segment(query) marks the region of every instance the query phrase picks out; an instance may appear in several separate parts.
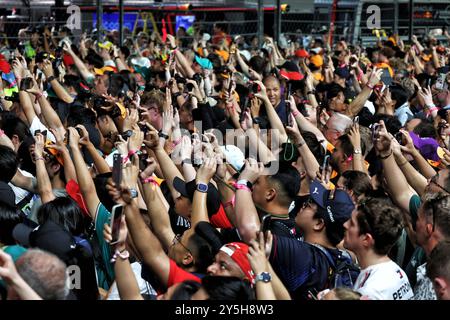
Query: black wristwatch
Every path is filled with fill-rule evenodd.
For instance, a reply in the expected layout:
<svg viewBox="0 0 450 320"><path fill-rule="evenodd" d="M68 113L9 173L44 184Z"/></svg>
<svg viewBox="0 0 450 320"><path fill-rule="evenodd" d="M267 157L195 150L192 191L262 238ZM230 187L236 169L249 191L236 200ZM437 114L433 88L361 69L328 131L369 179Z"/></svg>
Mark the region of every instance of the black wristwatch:
<svg viewBox="0 0 450 320"><path fill-rule="evenodd" d="M268 272L261 272L260 274L256 276L255 280L256 282L261 281L265 283L269 283L272 279L272 277L270 273Z"/></svg>
<svg viewBox="0 0 450 320"><path fill-rule="evenodd" d="M57 78L53 75L54 76L51 76L47 78L47 82L50 82L56 79Z"/></svg>
<svg viewBox="0 0 450 320"><path fill-rule="evenodd" d="M161 131L159 131L158 134L158 136L167 140L169 139L169 135L166 134Z"/></svg>
<svg viewBox="0 0 450 320"><path fill-rule="evenodd" d="M262 121L263 120L259 117L255 117L253 120L254 123L260 125Z"/></svg>

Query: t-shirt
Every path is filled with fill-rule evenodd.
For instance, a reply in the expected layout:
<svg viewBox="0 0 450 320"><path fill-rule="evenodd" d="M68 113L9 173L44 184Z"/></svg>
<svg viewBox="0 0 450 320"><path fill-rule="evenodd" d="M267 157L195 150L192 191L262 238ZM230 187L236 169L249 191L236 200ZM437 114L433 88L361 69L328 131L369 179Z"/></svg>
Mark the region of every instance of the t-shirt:
<svg viewBox="0 0 450 320"><path fill-rule="evenodd" d="M272 234L285 237L299 237L299 234L297 233L295 221L291 218L287 219L278 219L272 218L270 222L269 228L272 233Z"/></svg>
<svg viewBox="0 0 450 320"><path fill-rule="evenodd" d="M54 136L48 129L40 120L37 116L35 117L34 117L30 126L30 131L34 136L34 134L36 130L40 130L41 132L46 131L47 131L47 139L52 140L50 141L55 142L56 140Z"/></svg>
<svg viewBox="0 0 450 320"><path fill-rule="evenodd" d="M372 265L361 271L354 285L354 289L363 295L373 300L410 300L413 296L413 291L405 272L394 262L390 260L390 261L380 263Z"/></svg>
<svg viewBox="0 0 450 320"><path fill-rule="evenodd" d="M98 266L98 260L96 263L97 278L99 286L107 290L108 290L110 283L108 283L108 278L113 279L115 278L113 265L110 263L111 257L110 248L109 244L105 242L103 235L103 228L105 223L110 225L111 214L100 201L96 211L95 222L95 234L97 238L103 260L103 263L105 267L105 271Z"/></svg>
<svg viewBox="0 0 450 320"><path fill-rule="evenodd" d="M411 300L437 300L437 297L432 283L430 279L426 274L426 267L427 263L424 263L424 264L418 267L417 270L417 283L415 287L414 288L414 296Z"/></svg>
<svg viewBox="0 0 450 320"><path fill-rule="evenodd" d="M16 186L10 182L8 184L12 189L15 195L15 200L16 204L20 203L30 192L29 191ZM30 173L19 168L18 167L18 171L23 175L26 177L32 177L34 176Z"/></svg>
<svg viewBox="0 0 450 320"><path fill-rule="evenodd" d="M138 284L140 291L141 295L142 294L153 296L155 296L158 294L156 292L150 284L141 277L141 275L142 267L140 263L136 262L132 263L131 262L131 267L135 276L135 278ZM115 281L111 287L107 300L120 300L120 297L116 282Z"/></svg>
<svg viewBox="0 0 450 320"><path fill-rule="evenodd" d="M412 220L412 225L415 231L416 223L416 222L418 218L418 212L419 208L421 205L421 200L419 196L418 195L414 195L410 198L409 203L409 210Z"/></svg>
<svg viewBox="0 0 450 320"><path fill-rule="evenodd" d="M328 278L329 264L326 256L318 248L311 244L294 238L273 235L272 249L269 260L272 265L274 270L288 290L294 300L306 300L310 291L314 294L328 288ZM340 253L338 249L327 249L331 256L336 259L338 254Z"/></svg>
<svg viewBox="0 0 450 320"><path fill-rule="evenodd" d="M180 283L187 280L193 280L198 282L201 283L201 278L181 268L171 259L170 260L170 268L168 281L167 286L167 288L177 283Z"/></svg>

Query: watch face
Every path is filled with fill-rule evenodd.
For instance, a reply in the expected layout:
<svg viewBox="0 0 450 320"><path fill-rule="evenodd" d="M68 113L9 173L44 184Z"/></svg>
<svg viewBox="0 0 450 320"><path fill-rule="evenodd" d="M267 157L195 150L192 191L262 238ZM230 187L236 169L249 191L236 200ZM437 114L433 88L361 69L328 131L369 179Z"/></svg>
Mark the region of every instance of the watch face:
<svg viewBox="0 0 450 320"><path fill-rule="evenodd" d="M272 278L270 273L266 272L262 272L259 276L258 274L258 280L265 282L266 282L266 283L271 281L271 277Z"/></svg>
<svg viewBox="0 0 450 320"><path fill-rule="evenodd" d="M207 192L208 189L208 185L204 184L198 184L197 186L197 190L201 192Z"/></svg>
<svg viewBox="0 0 450 320"><path fill-rule="evenodd" d="M133 189L130 189L131 197L134 198L138 197L138 193L137 190Z"/></svg>

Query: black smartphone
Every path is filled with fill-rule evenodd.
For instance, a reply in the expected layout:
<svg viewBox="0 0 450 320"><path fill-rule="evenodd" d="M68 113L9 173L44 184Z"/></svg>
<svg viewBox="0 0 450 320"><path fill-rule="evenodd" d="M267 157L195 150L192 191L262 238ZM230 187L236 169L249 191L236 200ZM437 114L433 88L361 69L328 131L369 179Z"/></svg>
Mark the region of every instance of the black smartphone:
<svg viewBox="0 0 450 320"><path fill-rule="evenodd" d="M36 135L41 133L41 131L42 130L38 129L34 131L34 136L36 136Z"/></svg>
<svg viewBox="0 0 450 320"><path fill-rule="evenodd" d="M359 116L355 116L353 120L353 124L359 124Z"/></svg>
<svg viewBox="0 0 450 320"><path fill-rule="evenodd" d="M31 77L27 77L22 80L20 86L20 90L23 91L31 89L33 85L33 81Z"/></svg>
<svg viewBox="0 0 450 320"><path fill-rule="evenodd" d="M76 129L81 139L82 136L83 138L83 130L80 128L76 127L75 129Z"/></svg>
<svg viewBox="0 0 450 320"><path fill-rule="evenodd" d="M261 219L260 231L264 233L269 230L270 230L271 219L271 215L269 214L265 214Z"/></svg>
<svg viewBox="0 0 450 320"><path fill-rule="evenodd" d="M376 123L374 125L373 123L372 130L372 138L373 142L377 137L378 139L379 132L381 128L381 125Z"/></svg>
<svg viewBox="0 0 450 320"><path fill-rule="evenodd" d="M186 86L187 92L191 92L194 88L194 85L191 83L187 83Z"/></svg>
<svg viewBox="0 0 450 320"><path fill-rule="evenodd" d="M117 153L113 155L113 164L112 177L114 184L115 182L116 187L118 187L121 185L122 177L122 170L123 164L122 155L121 155Z"/></svg>
<svg viewBox="0 0 450 320"><path fill-rule="evenodd" d="M397 140L400 145L403 145L403 134L401 132L397 132L394 136L396 140Z"/></svg>
<svg viewBox="0 0 450 320"><path fill-rule="evenodd" d="M389 72L389 69L385 68L384 67L381 77L381 81L387 86L391 86L392 84L393 80Z"/></svg>
<svg viewBox="0 0 450 320"><path fill-rule="evenodd" d="M120 225L123 214L124 208L122 204L117 204L119 205L115 205L112 209L111 218L110 228L111 226L111 232L112 238L111 245L117 243L119 239Z"/></svg>

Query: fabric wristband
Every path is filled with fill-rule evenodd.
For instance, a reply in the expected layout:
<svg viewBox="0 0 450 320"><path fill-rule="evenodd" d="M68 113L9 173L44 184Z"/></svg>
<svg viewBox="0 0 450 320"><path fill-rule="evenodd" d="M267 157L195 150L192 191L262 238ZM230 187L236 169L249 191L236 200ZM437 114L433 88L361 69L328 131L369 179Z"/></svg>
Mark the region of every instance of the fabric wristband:
<svg viewBox="0 0 450 320"><path fill-rule="evenodd" d="M113 256L110 261L112 263L116 262L117 258L119 258L119 257L123 260L124 260L128 259L130 255L128 251L126 250L125 250L121 252L118 250L116 250Z"/></svg>
<svg viewBox="0 0 450 320"><path fill-rule="evenodd" d="M140 181L144 184L150 183L154 185L159 186L155 179L153 177L149 177Z"/></svg>

